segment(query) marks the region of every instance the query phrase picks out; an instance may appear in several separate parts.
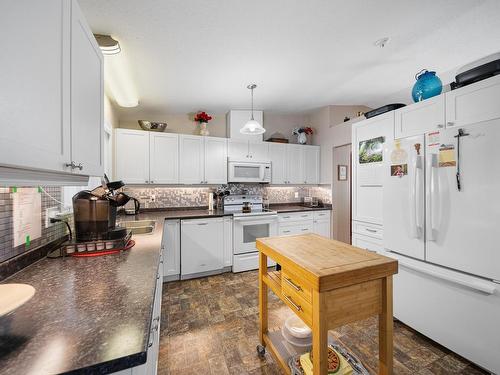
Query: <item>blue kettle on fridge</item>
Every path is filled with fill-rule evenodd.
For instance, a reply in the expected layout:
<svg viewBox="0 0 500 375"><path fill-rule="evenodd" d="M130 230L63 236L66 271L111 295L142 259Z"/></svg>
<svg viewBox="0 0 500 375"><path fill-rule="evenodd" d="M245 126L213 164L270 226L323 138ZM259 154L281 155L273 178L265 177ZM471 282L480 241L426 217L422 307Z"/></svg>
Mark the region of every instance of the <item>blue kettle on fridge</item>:
<svg viewBox="0 0 500 375"><path fill-rule="evenodd" d="M416 74L415 79L417 81L413 87L412 92L413 101L417 102L439 95L442 91L442 82L439 77L436 76L436 72L425 69Z"/></svg>

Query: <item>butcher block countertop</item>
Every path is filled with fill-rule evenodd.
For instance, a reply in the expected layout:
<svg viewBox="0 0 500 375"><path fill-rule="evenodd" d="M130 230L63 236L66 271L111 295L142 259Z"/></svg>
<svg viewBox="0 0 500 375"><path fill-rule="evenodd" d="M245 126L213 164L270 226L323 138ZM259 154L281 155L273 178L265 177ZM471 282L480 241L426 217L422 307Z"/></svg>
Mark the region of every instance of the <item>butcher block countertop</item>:
<svg viewBox="0 0 500 375"><path fill-rule="evenodd" d="M309 282L312 288L320 291L324 291L359 283L392 274L397 273L398 265L396 260L337 241L331 240L315 234L263 238L258 240L257 247L265 249L268 256L284 267L292 265L301 274L300 276Z"/></svg>

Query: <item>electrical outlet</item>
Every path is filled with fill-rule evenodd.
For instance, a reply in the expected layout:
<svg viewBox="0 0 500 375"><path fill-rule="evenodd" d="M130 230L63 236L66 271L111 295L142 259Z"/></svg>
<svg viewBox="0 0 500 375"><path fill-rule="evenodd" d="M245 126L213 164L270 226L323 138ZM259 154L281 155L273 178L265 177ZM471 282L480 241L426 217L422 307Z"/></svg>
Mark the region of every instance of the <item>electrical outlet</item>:
<svg viewBox="0 0 500 375"><path fill-rule="evenodd" d="M295 192L294 195L295 198L299 198L299 192Z"/></svg>
<svg viewBox="0 0 500 375"><path fill-rule="evenodd" d="M47 208L45 212L45 228L47 228L52 226L56 223L51 223L50 220L52 218L56 218L60 211L58 207L49 207L51 208Z"/></svg>
<svg viewBox="0 0 500 375"><path fill-rule="evenodd" d="M155 195L151 195L149 201L150 202L156 202L156 196Z"/></svg>

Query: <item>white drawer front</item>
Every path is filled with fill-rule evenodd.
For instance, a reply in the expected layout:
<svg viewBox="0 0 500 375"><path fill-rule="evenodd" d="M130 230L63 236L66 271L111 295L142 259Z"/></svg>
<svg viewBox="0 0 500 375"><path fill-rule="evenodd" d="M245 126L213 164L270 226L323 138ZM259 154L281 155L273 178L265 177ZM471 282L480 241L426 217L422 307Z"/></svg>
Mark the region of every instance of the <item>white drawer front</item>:
<svg viewBox="0 0 500 375"><path fill-rule="evenodd" d="M381 253L384 250L383 245L383 240L358 234L353 234L352 237L352 245L369 251Z"/></svg>
<svg viewBox="0 0 500 375"><path fill-rule="evenodd" d="M303 224L285 225L280 225L279 230L279 235L297 235L301 234L312 233L313 231L313 225L312 221Z"/></svg>
<svg viewBox="0 0 500 375"><path fill-rule="evenodd" d="M311 212L295 212L291 213L283 213L278 215L279 221L280 223L293 222L301 222L314 219L313 218L313 213Z"/></svg>
<svg viewBox="0 0 500 375"><path fill-rule="evenodd" d="M353 221L352 224L352 232L355 233L364 235L380 239L383 239L383 228L379 226L372 225Z"/></svg>
<svg viewBox="0 0 500 375"><path fill-rule="evenodd" d="M323 210L325 211L315 211L313 212L313 216L314 220L325 220L330 219L331 213L331 211L327 210Z"/></svg>

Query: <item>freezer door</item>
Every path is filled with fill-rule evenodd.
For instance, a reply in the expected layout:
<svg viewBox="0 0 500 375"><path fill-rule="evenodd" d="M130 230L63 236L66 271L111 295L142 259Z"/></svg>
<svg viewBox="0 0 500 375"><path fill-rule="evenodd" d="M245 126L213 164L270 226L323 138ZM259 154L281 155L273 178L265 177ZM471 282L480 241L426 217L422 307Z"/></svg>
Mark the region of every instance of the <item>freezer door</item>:
<svg viewBox="0 0 500 375"><path fill-rule="evenodd" d="M500 120L487 122L461 127L465 136L458 138L459 128L454 128L432 133L426 135L426 190L427 194L426 211L426 257L427 261L490 279L500 280L500 249L498 238L500 211L500 154L499 150L500 130ZM460 167L460 178L461 190L457 188L457 167ZM458 139L460 139L460 161L457 154Z"/></svg>
<svg viewBox="0 0 500 375"><path fill-rule="evenodd" d="M424 181L425 177L424 170L425 166L424 157L425 150L424 145L424 136L422 135L386 142L384 148L383 214L384 228L384 247L388 250L419 259L424 259L425 254L424 229Z"/></svg>

